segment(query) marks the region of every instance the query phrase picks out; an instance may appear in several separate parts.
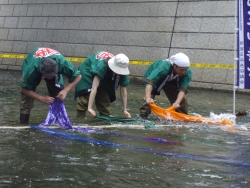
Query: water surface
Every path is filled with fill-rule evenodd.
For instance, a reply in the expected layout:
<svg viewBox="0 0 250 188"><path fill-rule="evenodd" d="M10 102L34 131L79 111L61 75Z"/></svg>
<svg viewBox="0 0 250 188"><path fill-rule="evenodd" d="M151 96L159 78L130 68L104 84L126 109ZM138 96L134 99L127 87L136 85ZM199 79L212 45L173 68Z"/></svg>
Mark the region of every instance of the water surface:
<svg viewBox="0 0 250 188"><path fill-rule="evenodd" d="M18 82L19 72L0 71L0 120L1 124L0 135L0 187L181 187L250 187L250 135L242 133L231 133L225 127L192 123L172 122L163 120L151 115L148 119L164 126L160 128L134 128L130 126L121 128L103 129L103 134L89 133L78 131L59 129L53 129L51 134L42 130L29 128L23 129L4 129L4 125L14 127L19 126L19 108L20 96ZM195 90L191 88L187 96L190 113L197 114L208 118L211 112L218 114L232 114L233 93ZM143 86L139 84L131 84L128 88L128 107L132 117L137 118L144 93ZM75 103L72 90L68 95L65 101L67 112L74 126L83 125L110 125L110 122L105 122L88 117L84 121L75 119ZM48 106L36 101L30 119L30 125L37 125L45 120L48 110ZM236 110L249 110L247 103L250 98L248 94L236 94ZM237 117L235 128L246 131L250 129L249 117ZM117 100L112 106L113 116L122 117L121 101L118 94ZM139 139L135 137L146 138L153 137L167 140L177 144L167 144ZM160 106L168 108L169 104L162 92L162 96L158 97L156 102ZM43 94L47 94L43 81L36 91ZM118 136L109 133L117 133L128 136ZM100 141L97 145L96 140Z"/></svg>

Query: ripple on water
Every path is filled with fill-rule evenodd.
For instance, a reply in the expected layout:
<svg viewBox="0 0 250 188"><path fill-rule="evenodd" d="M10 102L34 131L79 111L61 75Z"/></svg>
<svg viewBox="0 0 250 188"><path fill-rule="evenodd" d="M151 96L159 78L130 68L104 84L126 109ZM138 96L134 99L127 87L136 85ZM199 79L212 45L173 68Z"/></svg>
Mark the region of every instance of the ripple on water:
<svg viewBox="0 0 250 188"><path fill-rule="evenodd" d="M122 128L112 128L115 132L143 137L156 137L177 142L179 144L170 146L160 143L154 143L107 135L95 135L91 133L84 135L105 141L124 144L150 150L154 150L176 154L176 156L169 156L126 148L111 148L90 143L84 143L44 133L37 130L28 129L24 130L0 130L0 186L11 187L25 187L24 185L35 187L150 187L229 187L233 185L237 187L247 187L250 181L250 168L240 164L249 162L249 151L250 135L230 133L225 126L214 126L203 123L186 123L162 120L151 114L149 119L165 127L148 129L134 129L133 125ZM231 94L215 92L190 90L187 97L190 105L190 111L194 115L208 117L212 110L215 114L230 113L231 104L222 101L230 101L232 98ZM15 126L19 119L19 105L20 96L16 89L8 90L8 85L3 83L4 91L0 91L0 122L4 125ZM133 117L138 117L139 109L144 91L142 86L130 85L128 95L128 108ZM73 89L64 101L70 118L78 125L103 125L112 123L95 121L88 116L84 121L76 120L75 115L75 104L72 100L74 93ZM36 101L29 121L33 124L38 124L44 121L48 110L48 106ZM250 127L250 116L236 118L236 129L248 131ZM112 105L112 111L117 116L123 116L121 108L121 100L117 94L117 100ZM163 93L157 97L157 103L161 106L166 108L170 106ZM198 161L180 158L177 154L184 155L204 156L204 161ZM245 105L250 95L242 95L236 106ZM232 164L216 161L216 156L220 156L233 163ZM37 91L42 94L46 94L41 82ZM78 133L63 130L59 131L77 135ZM221 119L222 115L218 115L213 117ZM235 160L240 162L234 165ZM79 133L81 137L83 133Z"/></svg>
<svg viewBox="0 0 250 188"><path fill-rule="evenodd" d="M220 175L206 174L195 174L196 176L200 176L207 177L220 179L224 177L218 176Z"/></svg>

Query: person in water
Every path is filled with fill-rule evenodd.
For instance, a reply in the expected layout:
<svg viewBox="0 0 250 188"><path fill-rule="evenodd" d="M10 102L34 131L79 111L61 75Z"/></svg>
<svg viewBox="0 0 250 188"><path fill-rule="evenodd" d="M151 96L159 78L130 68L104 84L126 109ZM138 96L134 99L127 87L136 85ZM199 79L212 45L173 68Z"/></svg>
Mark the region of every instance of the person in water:
<svg viewBox="0 0 250 188"><path fill-rule="evenodd" d="M122 101L123 113L126 118L132 118L130 114L127 110L127 91L126 87L128 86L130 82L128 77L129 73L128 64L129 66L129 59L126 55L122 54L117 54L115 57L112 53L103 51L98 51L88 57L85 61L80 64L79 70L82 76L81 80L79 82L76 86L75 99L78 98L76 108L77 113L76 118L85 118L87 110L93 118L96 116L96 112L93 109L93 104L95 100L96 109L99 111L99 115L111 115L111 103L116 100L116 90L120 85L120 93Z"/></svg>
<svg viewBox="0 0 250 188"><path fill-rule="evenodd" d="M56 97L62 101L65 99L69 91L78 83L81 78L80 73L75 66L56 50L49 48L40 47L36 48L31 52L28 55L24 60L22 65L20 83L21 98L20 107L20 124L27 124L29 120L31 110L33 107L34 99L49 105L53 103ZM46 83L48 91L48 95L41 95L36 92L36 88L40 83L41 79L44 79ZM65 88L63 81L63 75L67 77L69 83Z"/></svg>
<svg viewBox="0 0 250 188"><path fill-rule="evenodd" d="M142 106L139 110L140 110L140 117L147 118L151 112L149 104L154 103L155 95L160 95L160 91L163 90L168 99L171 104L176 110L176 111L184 114L188 114L188 105L187 100L185 96L188 92L187 89L191 81L192 77L192 72L190 68L190 62L188 56L183 53L178 53L167 59L163 59L155 61L152 65L149 66L144 75L145 95L145 99Z"/></svg>

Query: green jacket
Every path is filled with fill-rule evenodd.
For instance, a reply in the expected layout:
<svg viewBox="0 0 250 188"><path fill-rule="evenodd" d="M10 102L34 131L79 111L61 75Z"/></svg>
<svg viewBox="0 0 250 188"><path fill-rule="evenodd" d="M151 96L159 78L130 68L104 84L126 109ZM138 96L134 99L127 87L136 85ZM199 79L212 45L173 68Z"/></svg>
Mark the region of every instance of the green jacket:
<svg viewBox="0 0 250 188"><path fill-rule="evenodd" d="M94 77L96 75L101 78L100 79L100 83L101 85L104 81L108 82L112 85L110 91L108 91L110 94L110 99L115 96L115 90L116 90L118 86L122 86L126 87L130 82L128 78L128 75L119 75L115 74L115 76L112 76L113 74L107 63L109 59L110 58L114 56L114 55L108 52L102 51L98 51L86 58L85 61L80 64L79 69L79 70L81 74L81 79L76 86L76 90L75 97L76 98L85 94L90 93L91 90ZM110 100L111 102L114 100Z"/></svg>
<svg viewBox="0 0 250 188"><path fill-rule="evenodd" d="M27 55L23 62L21 72L21 76L23 77L24 81L24 82L20 80L20 86L25 88L29 90L31 90L35 89L38 84L39 86L40 80L41 82L42 75L40 71L40 64L45 57L48 57L53 59L57 62L58 66L58 82L54 84L63 84L63 79L62 75L64 75L68 78L68 82L70 83L74 81L75 79L80 73L73 64L57 51L49 48L41 48L41 47L35 49Z"/></svg>
<svg viewBox="0 0 250 188"><path fill-rule="evenodd" d="M171 74L173 69L173 65L171 63L168 59L163 59L165 60L159 60L155 61L152 65L149 66L144 75L144 83L152 85L153 89L153 93L159 94L162 88L168 80L168 79ZM181 76L176 78L177 83L179 87L179 91L184 91L186 94L187 90L192 78L192 72L190 68L188 68L186 72Z"/></svg>

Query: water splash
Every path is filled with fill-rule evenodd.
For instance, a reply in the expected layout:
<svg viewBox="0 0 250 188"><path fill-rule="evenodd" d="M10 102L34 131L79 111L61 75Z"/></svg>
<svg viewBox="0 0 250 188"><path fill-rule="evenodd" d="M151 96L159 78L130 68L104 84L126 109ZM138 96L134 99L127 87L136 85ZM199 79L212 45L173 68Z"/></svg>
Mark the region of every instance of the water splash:
<svg viewBox="0 0 250 188"><path fill-rule="evenodd" d="M218 115L212 112L210 112L210 119L216 123L218 123L226 119L227 120L231 121L233 124L236 124L236 116L232 114L228 113L222 113Z"/></svg>

